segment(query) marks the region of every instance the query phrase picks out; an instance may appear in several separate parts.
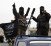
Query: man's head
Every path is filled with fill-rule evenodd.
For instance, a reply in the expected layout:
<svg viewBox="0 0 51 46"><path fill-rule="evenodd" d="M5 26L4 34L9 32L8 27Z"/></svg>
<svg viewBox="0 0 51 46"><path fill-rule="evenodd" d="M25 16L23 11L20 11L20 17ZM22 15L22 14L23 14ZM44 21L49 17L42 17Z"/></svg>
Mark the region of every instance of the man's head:
<svg viewBox="0 0 51 46"><path fill-rule="evenodd" d="M21 7L19 9L19 14L23 16L24 14L24 9L25 8Z"/></svg>
<svg viewBox="0 0 51 46"><path fill-rule="evenodd" d="M44 6L41 6L40 9L40 14L43 14L44 10Z"/></svg>

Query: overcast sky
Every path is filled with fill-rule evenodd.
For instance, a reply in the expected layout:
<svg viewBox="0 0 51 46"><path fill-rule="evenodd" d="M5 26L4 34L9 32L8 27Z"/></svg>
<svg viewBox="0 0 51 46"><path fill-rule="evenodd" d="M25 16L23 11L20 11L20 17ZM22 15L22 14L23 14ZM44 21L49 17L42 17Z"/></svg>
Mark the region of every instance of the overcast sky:
<svg viewBox="0 0 51 46"><path fill-rule="evenodd" d="M0 0L0 23L7 23L12 21L10 20L14 20L14 16L12 12L12 7L13 9L12 5L13 5L15 1L17 11L20 9L18 8L22 6L22 8L23 6L25 11L24 12L26 13L27 8L30 7L30 10L28 18L29 17L30 17L32 9L35 8L36 9L34 15L36 17L36 19L39 13L39 8L40 6L44 6L46 11L51 14L51 0ZM29 26L34 27L36 27L36 21L35 23L32 19L31 21L31 25ZM51 20L50 19L50 21L51 21Z"/></svg>

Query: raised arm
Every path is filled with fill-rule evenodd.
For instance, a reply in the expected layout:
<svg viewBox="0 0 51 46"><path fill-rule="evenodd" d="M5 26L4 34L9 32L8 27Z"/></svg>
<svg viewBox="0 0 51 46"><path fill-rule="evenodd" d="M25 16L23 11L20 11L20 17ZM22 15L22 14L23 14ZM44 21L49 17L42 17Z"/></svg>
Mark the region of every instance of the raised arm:
<svg viewBox="0 0 51 46"><path fill-rule="evenodd" d="M15 3L11 6L13 6L13 14L16 15L17 15L17 12L15 7Z"/></svg>
<svg viewBox="0 0 51 46"><path fill-rule="evenodd" d="M27 17L30 10L29 6L25 15L25 17Z"/></svg>
<svg viewBox="0 0 51 46"><path fill-rule="evenodd" d="M13 13L15 17L16 20L19 16L19 15L15 7L15 3L11 6L13 6Z"/></svg>
<svg viewBox="0 0 51 46"><path fill-rule="evenodd" d="M48 12L47 13L45 9L44 13L46 16L46 18L49 22L49 20L51 17L51 16Z"/></svg>
<svg viewBox="0 0 51 46"><path fill-rule="evenodd" d="M32 18L35 22L38 22L37 17L36 19L33 15Z"/></svg>

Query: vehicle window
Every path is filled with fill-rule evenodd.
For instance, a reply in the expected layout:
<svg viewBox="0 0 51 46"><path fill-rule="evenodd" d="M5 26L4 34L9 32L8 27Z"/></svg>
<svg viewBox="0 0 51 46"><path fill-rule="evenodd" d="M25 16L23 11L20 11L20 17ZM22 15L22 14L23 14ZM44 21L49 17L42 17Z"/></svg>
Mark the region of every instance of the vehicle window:
<svg viewBox="0 0 51 46"><path fill-rule="evenodd" d="M20 42L19 41L18 46L26 46L26 43L24 42Z"/></svg>
<svg viewBox="0 0 51 46"><path fill-rule="evenodd" d="M30 44L30 46L51 46L51 41L31 41Z"/></svg>

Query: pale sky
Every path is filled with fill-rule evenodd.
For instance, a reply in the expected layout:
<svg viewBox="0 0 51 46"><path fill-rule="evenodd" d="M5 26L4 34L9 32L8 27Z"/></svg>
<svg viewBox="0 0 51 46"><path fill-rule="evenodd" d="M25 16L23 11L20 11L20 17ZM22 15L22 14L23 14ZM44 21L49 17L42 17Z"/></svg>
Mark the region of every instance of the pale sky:
<svg viewBox="0 0 51 46"><path fill-rule="evenodd" d="M51 14L51 0L0 0L0 23L7 23L12 21L10 20L14 20L14 16L12 12L12 6L14 3L15 1L17 11L20 9L18 8L22 6L22 8L23 6L25 11L24 12L26 13L27 8L30 7L30 10L28 18L30 17L32 9L35 8L36 9L34 15L36 17L36 19L39 13L39 8L40 6L44 6L46 11ZM35 23L32 19L31 21L31 25L29 26L34 27L36 27L36 21ZM50 19L50 21L51 21L51 20Z"/></svg>

